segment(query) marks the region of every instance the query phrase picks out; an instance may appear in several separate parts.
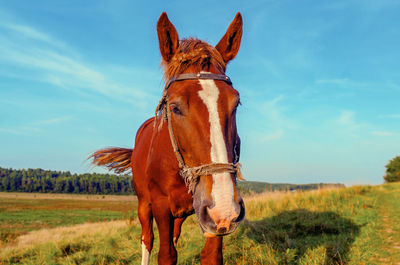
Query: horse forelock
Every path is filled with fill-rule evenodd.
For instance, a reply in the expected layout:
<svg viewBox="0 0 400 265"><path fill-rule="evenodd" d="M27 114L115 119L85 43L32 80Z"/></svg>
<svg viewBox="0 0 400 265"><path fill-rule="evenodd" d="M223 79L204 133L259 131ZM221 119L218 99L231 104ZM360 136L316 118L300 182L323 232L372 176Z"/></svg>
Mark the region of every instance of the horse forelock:
<svg viewBox="0 0 400 265"><path fill-rule="evenodd" d="M183 73L190 67L196 68L196 71L199 72L212 66L222 73L224 73L226 68L226 64L223 59L220 53L212 46L205 42L198 39L192 38L188 38L181 40L177 51L169 62L162 60L162 65L164 69L164 79L168 80L179 75Z"/></svg>

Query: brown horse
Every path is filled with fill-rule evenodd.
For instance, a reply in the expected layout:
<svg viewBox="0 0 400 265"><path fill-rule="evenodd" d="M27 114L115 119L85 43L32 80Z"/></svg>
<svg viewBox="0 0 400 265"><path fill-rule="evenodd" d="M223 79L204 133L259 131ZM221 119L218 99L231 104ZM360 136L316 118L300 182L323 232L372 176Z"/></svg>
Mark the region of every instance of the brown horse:
<svg viewBox="0 0 400 265"><path fill-rule="evenodd" d="M157 24L157 29L166 83L163 96L157 108L156 115L144 123L137 132L134 149L108 148L97 151L91 156L94 164L106 166L118 173L131 169L133 176L133 185L138 197L138 214L142 228L141 240L142 246L142 264L148 264L153 244L153 217L159 229L160 247L158 258L158 264L177 264L177 254L175 245L180 235L182 224L187 216L196 213L199 224L207 239L201 254L201 264L222 264L222 236L231 233L244 218L244 204L236 188L236 179L241 177L239 163L240 141L236 127L236 110L239 104L239 93L233 88L230 80L225 74L226 64L235 57L239 49L242 33L242 18L240 13L237 14L219 43L214 47L200 40L191 38L179 40L177 32L165 13L161 14Z"/></svg>

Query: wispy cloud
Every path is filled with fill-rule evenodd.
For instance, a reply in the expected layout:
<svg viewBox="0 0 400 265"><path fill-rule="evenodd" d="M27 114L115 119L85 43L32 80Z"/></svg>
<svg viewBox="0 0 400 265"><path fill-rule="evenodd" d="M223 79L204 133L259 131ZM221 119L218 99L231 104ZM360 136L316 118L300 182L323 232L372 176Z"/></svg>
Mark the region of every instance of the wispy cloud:
<svg viewBox="0 0 400 265"><path fill-rule="evenodd" d="M0 127L0 133L2 133L18 135L39 134L39 133L43 132L44 128L46 128L49 126L57 124L58 125L61 123L66 122L72 119L74 117L70 116L62 116L60 117L56 117L48 119L41 120L29 122L29 123L17 126L11 127Z"/></svg>
<svg viewBox="0 0 400 265"><path fill-rule="evenodd" d="M257 139L263 142L267 141L271 141L280 139L284 136L287 131L292 131L298 128L297 122L288 117L285 113L285 108L281 102L285 99L284 95L278 95L270 100L266 101L259 105L258 110L262 118L261 121L263 130L259 134L261 138Z"/></svg>
<svg viewBox="0 0 400 265"><path fill-rule="evenodd" d="M387 131L374 131L370 132L370 134L378 136L391 136L395 135L395 133Z"/></svg>
<svg viewBox="0 0 400 265"><path fill-rule="evenodd" d="M400 85L392 81L390 82L388 82L387 85L388 87L395 90L400 91Z"/></svg>
<svg viewBox="0 0 400 265"><path fill-rule="evenodd" d="M72 119L72 116L64 116L62 117L57 117L49 119L42 120L35 122L32 123L32 125L45 125L58 124Z"/></svg>
<svg viewBox="0 0 400 265"><path fill-rule="evenodd" d="M399 2L395 0L383 0L379 1L369 0L346 0L344 1L333 1L325 3L324 2L323 8L326 9L336 10L347 9L351 8L352 6L357 8L361 7L366 10L374 12L379 11L386 8L393 8L399 5Z"/></svg>
<svg viewBox="0 0 400 265"><path fill-rule="evenodd" d="M53 39L52 37L29 26L15 23L6 22L2 21L4 22L0 22L0 27L1 27L9 31L9 33L15 34L19 34L18 35L19 38L30 39L36 41L40 41L45 42L54 46L62 47L64 48L68 47L65 44L58 40Z"/></svg>
<svg viewBox="0 0 400 265"><path fill-rule="evenodd" d="M362 89L370 88L374 87L374 84L356 80L354 80L347 78L323 78L319 79L316 79L315 82L316 85L323 85L341 87L345 88Z"/></svg>
<svg viewBox="0 0 400 265"><path fill-rule="evenodd" d="M23 134L21 130L12 129L8 128L4 128L0 127L0 131L1 133L12 134L19 135Z"/></svg>
<svg viewBox="0 0 400 265"><path fill-rule="evenodd" d="M337 119L337 122L342 125L349 126L353 126L356 124L355 121L355 112L346 110L342 110L341 113Z"/></svg>
<svg viewBox="0 0 400 265"><path fill-rule="evenodd" d="M335 130L336 134L341 135L346 137L350 136L354 138L363 138L365 139L372 135L375 136L385 137L394 136L399 136L399 134L395 132L389 130L385 130L385 128L380 125L374 123L368 122L360 122L357 118L356 112L348 110L342 110L340 113L333 121L331 129Z"/></svg>
<svg viewBox="0 0 400 265"><path fill-rule="evenodd" d="M265 68L268 72L269 73L278 78L280 78L281 77L280 70L279 70L277 65L270 60L269 60L264 57L260 57L259 60L259 62L260 66Z"/></svg>
<svg viewBox="0 0 400 265"><path fill-rule="evenodd" d="M70 48L62 42L41 31L26 25L0 22L0 29L3 29L2 37L0 37L0 64L13 66L28 70L28 74L18 75L19 78L36 80L79 93L99 93L118 100L135 104L140 107L144 105L143 100L152 96L146 92L132 87L128 84L121 84L112 79L107 73L103 72L89 63L85 62Z"/></svg>
<svg viewBox="0 0 400 265"><path fill-rule="evenodd" d="M383 9L393 8L397 6L397 8L400 4L398 1L394 0L388 0L374 1L372 0L368 1L360 0L356 0L354 1L363 6L367 9L371 11L380 11Z"/></svg>
<svg viewBox="0 0 400 265"><path fill-rule="evenodd" d="M349 79L345 78L335 78L331 79L318 79L314 82L317 84L327 84L338 85L342 86L345 85L349 85L350 83Z"/></svg>
<svg viewBox="0 0 400 265"><path fill-rule="evenodd" d="M280 139L284 136L284 132L283 129L279 129L262 137L261 140L263 142L271 141Z"/></svg>
<svg viewBox="0 0 400 265"><path fill-rule="evenodd" d="M400 114L389 114L391 115L386 115L383 117L398 119L400 119Z"/></svg>
<svg viewBox="0 0 400 265"><path fill-rule="evenodd" d="M365 129L367 125L363 123L358 122L355 117L356 115L357 114L353 111L347 110L342 110L337 118L335 118L334 123L337 130L337 133L342 134L349 135L353 137L360 137L360 133L361 129Z"/></svg>
<svg viewBox="0 0 400 265"><path fill-rule="evenodd" d="M38 128L34 127L26 126L19 126L21 127L12 128L0 127L0 133L3 133L17 135L21 135L36 134L41 132L42 130Z"/></svg>
<svg viewBox="0 0 400 265"><path fill-rule="evenodd" d="M287 117L284 114L284 110L283 106L280 105L281 103L284 99L284 95L278 95L272 99L264 102L264 103L260 105L259 110L260 112L266 119L267 124L272 127L280 127L278 128L287 127L292 127L290 122L289 122Z"/></svg>

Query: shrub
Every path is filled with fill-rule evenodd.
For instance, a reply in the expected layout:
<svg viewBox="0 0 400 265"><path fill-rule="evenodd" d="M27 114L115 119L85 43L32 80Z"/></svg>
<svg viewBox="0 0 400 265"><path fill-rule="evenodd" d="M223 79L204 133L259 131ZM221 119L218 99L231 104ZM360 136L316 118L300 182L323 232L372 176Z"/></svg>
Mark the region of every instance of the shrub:
<svg viewBox="0 0 400 265"><path fill-rule="evenodd" d="M384 179L386 183L395 182L399 182L400 180L400 156L398 156L389 161L389 162L386 166L386 173L384 177Z"/></svg>

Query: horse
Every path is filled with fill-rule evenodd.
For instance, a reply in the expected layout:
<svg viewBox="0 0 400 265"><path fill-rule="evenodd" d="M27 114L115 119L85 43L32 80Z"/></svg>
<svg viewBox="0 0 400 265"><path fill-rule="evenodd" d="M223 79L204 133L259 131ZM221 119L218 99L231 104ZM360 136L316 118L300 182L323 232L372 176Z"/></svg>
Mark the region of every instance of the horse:
<svg viewBox="0 0 400 265"><path fill-rule="evenodd" d="M133 149L110 147L98 150L90 156L94 165L103 166L118 173L131 170L133 179L133 186L138 198L138 215L141 225L142 264L149 264L149 258L154 242L153 225L154 218L158 227L160 244L158 259L158 264L176 264L177 260L176 244L180 236L182 224L187 217L195 213L201 229L207 240L200 254L201 264L223 264L222 247L223 236L232 233L245 216L245 209L243 200L239 194L236 185L237 179L241 179L239 158L240 154L240 139L237 132L236 121L236 110L240 103L239 92L233 88L231 80L225 73L228 62L235 58L239 50L242 34L242 15L237 13L223 37L215 47L203 41L193 38L179 39L177 31L164 11L157 21L157 31L166 84L154 117L144 122L138 130Z"/></svg>

